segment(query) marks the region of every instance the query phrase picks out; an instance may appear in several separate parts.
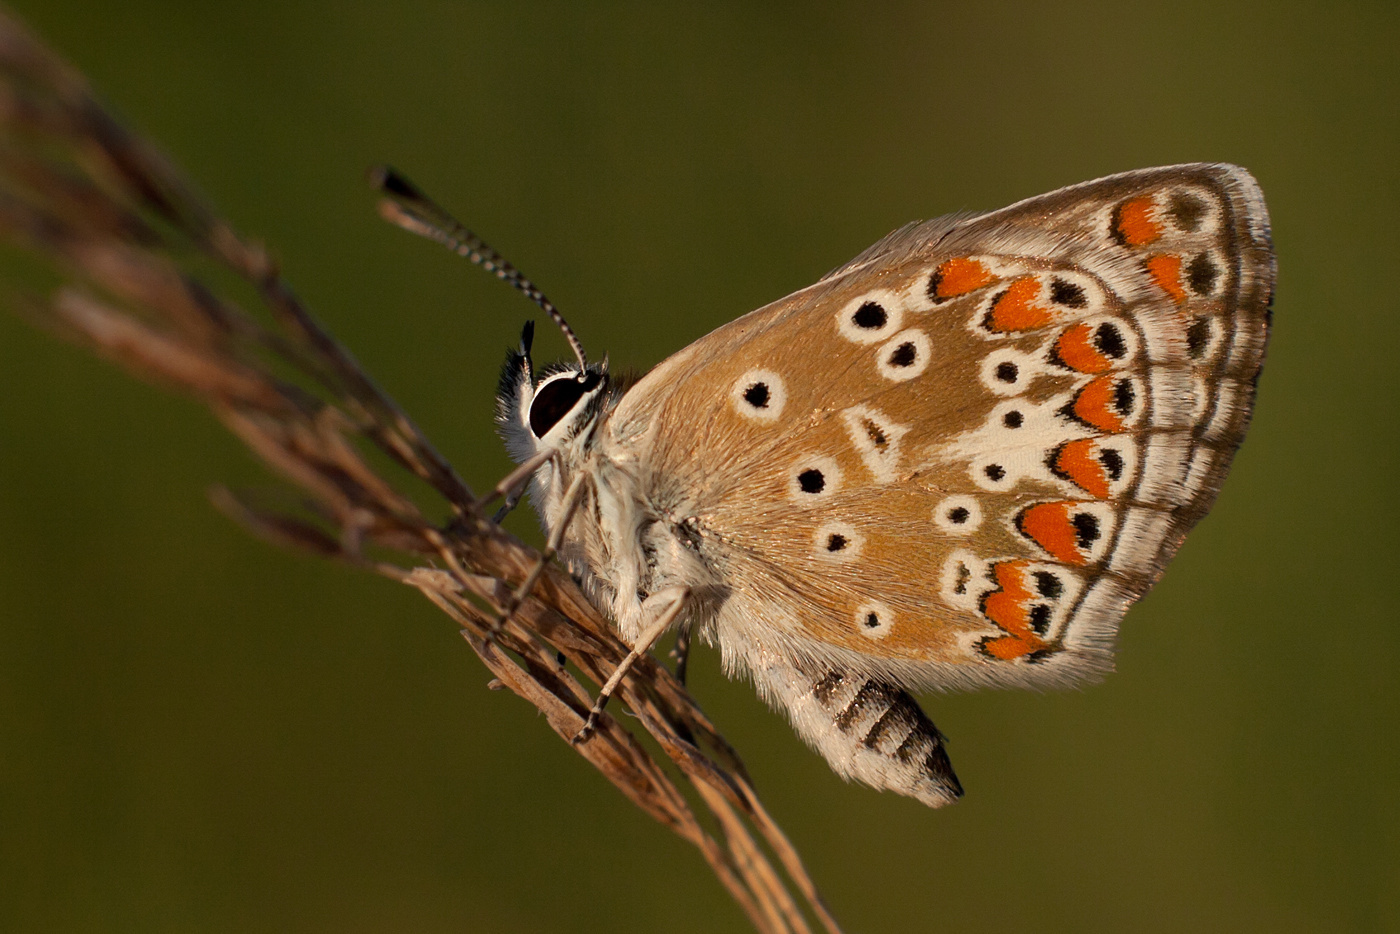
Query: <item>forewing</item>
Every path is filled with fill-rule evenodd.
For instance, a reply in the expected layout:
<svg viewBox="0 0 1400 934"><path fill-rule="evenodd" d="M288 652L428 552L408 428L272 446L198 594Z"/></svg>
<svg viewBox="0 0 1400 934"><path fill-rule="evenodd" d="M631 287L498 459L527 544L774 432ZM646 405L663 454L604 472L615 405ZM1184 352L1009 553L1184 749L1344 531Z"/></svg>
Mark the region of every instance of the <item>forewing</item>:
<svg viewBox="0 0 1400 934"><path fill-rule="evenodd" d="M883 674L908 686L1067 682L1110 665L1113 636L1126 607L1150 587L1191 526L1208 510L1246 428L1267 335L1274 266L1266 210L1253 178L1235 166L1187 165L1135 172L1074 186L987 215L938 220L900 230L814 286L725 326L663 363L628 394L610 422L615 444L641 452L658 508L695 531L699 550L729 591L720 618L765 627L799 654Z"/></svg>

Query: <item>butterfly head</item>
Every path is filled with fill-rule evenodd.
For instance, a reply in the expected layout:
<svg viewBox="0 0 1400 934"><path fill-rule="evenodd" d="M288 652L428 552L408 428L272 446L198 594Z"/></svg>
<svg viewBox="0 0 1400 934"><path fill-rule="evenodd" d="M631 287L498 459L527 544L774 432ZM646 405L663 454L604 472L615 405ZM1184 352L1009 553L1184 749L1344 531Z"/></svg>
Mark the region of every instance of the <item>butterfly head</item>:
<svg viewBox="0 0 1400 934"><path fill-rule="evenodd" d="M510 455L519 463L548 450L557 464L579 463L602 413L619 400L629 381L609 378L607 362L589 364L578 338L553 303L514 266L394 169L383 165L371 171L371 181L385 196L379 205L381 216L406 230L439 242L523 293L551 318L573 350L575 361L547 366L536 376L530 354L533 335L533 322L526 323L518 350L510 351L498 387L497 423Z"/></svg>
<svg viewBox="0 0 1400 934"><path fill-rule="evenodd" d="M528 322L523 331L519 347L509 352L502 372L497 395L497 423L510 454L519 463L549 448L566 455L578 445L586 443L614 388L608 372L606 360L581 367L574 361L549 364L536 373L531 356L534 322Z"/></svg>

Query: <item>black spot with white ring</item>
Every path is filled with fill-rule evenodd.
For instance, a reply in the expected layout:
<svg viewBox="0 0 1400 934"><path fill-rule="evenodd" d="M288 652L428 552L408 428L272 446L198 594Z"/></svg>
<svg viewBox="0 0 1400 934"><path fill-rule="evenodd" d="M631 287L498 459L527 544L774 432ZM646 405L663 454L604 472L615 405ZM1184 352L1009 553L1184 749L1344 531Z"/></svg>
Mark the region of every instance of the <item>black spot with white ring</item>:
<svg viewBox="0 0 1400 934"><path fill-rule="evenodd" d="M917 348L913 342L904 342L897 346L887 359L888 366L902 368L912 366L917 360Z"/></svg>
<svg viewBox="0 0 1400 934"><path fill-rule="evenodd" d="M945 532L954 535L967 535L977 530L982 521L982 512L976 497L968 495L954 495L946 498L935 507L933 516L935 525Z"/></svg>
<svg viewBox="0 0 1400 934"><path fill-rule="evenodd" d="M1128 348L1125 337L1117 325L1111 322L1103 322L1095 329L1093 338L1096 349L1104 356L1115 361L1120 360L1127 354Z"/></svg>
<svg viewBox="0 0 1400 934"><path fill-rule="evenodd" d="M855 344L872 344L887 339L900 329L904 310L903 300L898 293L885 289L875 289L846 303L838 313L836 322L839 335Z"/></svg>
<svg viewBox="0 0 1400 934"><path fill-rule="evenodd" d="M884 307L877 302L867 301L860 306L852 317L853 323L859 328L869 331L877 331L885 326L888 320L888 314Z"/></svg>
<svg viewBox="0 0 1400 934"><path fill-rule="evenodd" d="M1192 291L1198 295L1206 296L1212 294L1215 290L1215 286L1220 274L1220 270L1208 253L1202 253L1193 258L1186 266L1186 280Z"/></svg>
<svg viewBox="0 0 1400 934"><path fill-rule="evenodd" d="M1115 384L1113 392L1113 405L1118 414L1125 418L1133 412L1136 397L1136 393L1131 379L1125 378L1120 380Z"/></svg>
<svg viewBox="0 0 1400 934"><path fill-rule="evenodd" d="M1109 479L1116 482L1122 478L1124 470L1124 459L1120 452L1111 448L1104 448L1099 453L1098 458Z"/></svg>
<svg viewBox="0 0 1400 934"><path fill-rule="evenodd" d="M1038 354L1024 353L1012 347L999 347L983 358L979 367L979 375L983 386L995 395L1002 396L1020 395L1044 368Z"/></svg>
<svg viewBox="0 0 1400 934"><path fill-rule="evenodd" d="M1075 530L1077 546L1083 551L1088 552L1101 536L1100 520L1089 512L1081 512L1075 514L1071 519L1071 524Z"/></svg>
<svg viewBox="0 0 1400 934"><path fill-rule="evenodd" d="M776 372L766 369L754 369L746 372L733 383L730 392L730 401L736 412L745 419L761 423L773 423L781 416L786 402L786 390L783 378Z"/></svg>
<svg viewBox="0 0 1400 934"><path fill-rule="evenodd" d="M908 328L894 335L880 348L877 363L878 372L886 378L897 382L911 380L922 374L929 365L930 343L927 334L915 328Z"/></svg>
<svg viewBox="0 0 1400 934"><path fill-rule="evenodd" d="M965 595L967 592L967 586L973 575L965 562L959 562L957 569L956 579L953 586L953 592L958 595Z"/></svg>
<svg viewBox="0 0 1400 934"><path fill-rule="evenodd" d="M1214 330L1214 323L1210 317L1202 315L1197 317L1187 329L1187 344L1188 354L1194 359L1198 360L1204 357L1213 340Z"/></svg>
<svg viewBox="0 0 1400 934"><path fill-rule="evenodd" d="M888 606L878 601L870 601L858 607L855 613L855 621L857 630L866 637L877 640L885 638L892 629L894 622L894 615Z"/></svg>
<svg viewBox="0 0 1400 934"><path fill-rule="evenodd" d="M1088 302L1084 289L1081 285L1066 280L1059 277L1054 277L1051 282L1050 293L1050 299L1052 303L1075 309L1081 309L1086 307Z"/></svg>
<svg viewBox="0 0 1400 934"><path fill-rule="evenodd" d="M1051 572L1043 571L1036 571L1033 575L1037 591L1041 596L1051 600L1056 600L1064 593L1064 585L1060 578Z"/></svg>
<svg viewBox="0 0 1400 934"><path fill-rule="evenodd" d="M1170 197L1167 207L1167 212L1179 229L1185 232L1195 232L1200 228L1203 217L1209 211L1209 206L1205 201L1193 194L1185 192L1176 192Z"/></svg>
<svg viewBox="0 0 1400 934"><path fill-rule="evenodd" d="M825 562L849 563L859 559L864 543L864 535L855 527L849 523L837 520L823 523L813 531L813 556Z"/></svg>

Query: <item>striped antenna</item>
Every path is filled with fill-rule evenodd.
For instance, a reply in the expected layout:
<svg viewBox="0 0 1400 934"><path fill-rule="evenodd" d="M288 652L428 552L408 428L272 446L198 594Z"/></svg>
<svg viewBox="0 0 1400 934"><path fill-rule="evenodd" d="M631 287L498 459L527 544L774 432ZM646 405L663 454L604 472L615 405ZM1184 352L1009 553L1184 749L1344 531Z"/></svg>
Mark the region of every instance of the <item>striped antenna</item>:
<svg viewBox="0 0 1400 934"><path fill-rule="evenodd" d="M382 166L371 169L370 182L386 196L378 204L380 215L399 227L437 242L474 263L523 293L545 312L561 331L576 356L581 374L588 370L585 353L575 333L552 302L527 278L495 250L429 198L411 182L391 167Z"/></svg>

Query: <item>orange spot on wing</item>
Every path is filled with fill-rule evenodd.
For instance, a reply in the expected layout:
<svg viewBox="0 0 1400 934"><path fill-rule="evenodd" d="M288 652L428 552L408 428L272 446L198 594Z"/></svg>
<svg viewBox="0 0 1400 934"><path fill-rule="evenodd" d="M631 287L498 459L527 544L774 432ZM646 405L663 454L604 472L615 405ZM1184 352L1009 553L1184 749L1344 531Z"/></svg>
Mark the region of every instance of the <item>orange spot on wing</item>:
<svg viewBox="0 0 1400 934"><path fill-rule="evenodd" d="M931 297L936 301L956 297L976 290L996 281L996 276L980 261L965 257L950 259L941 264L935 272L930 287Z"/></svg>
<svg viewBox="0 0 1400 934"><path fill-rule="evenodd" d="M1182 257L1172 254L1160 254L1146 259L1145 265L1153 280L1178 304L1183 304L1188 298L1182 282Z"/></svg>
<svg viewBox="0 0 1400 934"><path fill-rule="evenodd" d="M1092 340L1093 329L1089 324L1079 323L1066 330L1057 341L1054 348L1056 358L1072 369L1083 373L1094 374L1103 373L1112 367L1113 361L1095 347Z"/></svg>
<svg viewBox="0 0 1400 934"><path fill-rule="evenodd" d="M1152 196L1141 196L1122 203L1115 213L1114 226L1119 238L1126 246L1135 247L1146 245L1158 239L1163 231L1163 225L1157 219Z"/></svg>
<svg viewBox="0 0 1400 934"><path fill-rule="evenodd" d="M1099 459L1097 445L1093 438L1084 438L1064 444L1057 453L1054 465L1054 470L1097 498L1106 498L1109 493L1109 477L1106 469Z"/></svg>
<svg viewBox="0 0 1400 934"><path fill-rule="evenodd" d="M990 311L986 323L988 329L998 332L1010 332L1031 330L1051 323L1053 315L1049 308L1033 303L1040 293L1040 282L1035 276L1026 276L1016 280L998 297Z"/></svg>
<svg viewBox="0 0 1400 934"><path fill-rule="evenodd" d="M1125 427L1123 418L1114 407L1114 401L1117 379L1112 376L1100 376L1084 386L1072 403L1072 410L1077 418L1087 424L1109 433L1121 432Z"/></svg>
<svg viewBox="0 0 1400 934"><path fill-rule="evenodd" d="M983 614L1009 635L985 640L980 644L984 651L1001 660L1011 660L1046 648L1048 644L1035 632L1030 619L1030 605L1034 595L1029 585L1028 561L1006 561L993 565L993 572L999 588L983 598Z"/></svg>
<svg viewBox="0 0 1400 934"><path fill-rule="evenodd" d="M1017 525L1020 530L1058 560L1068 564L1079 566L1086 564L1087 558L1077 545L1077 532L1071 521L1070 509L1073 504L1064 502L1053 502L1034 505L1023 511L1017 518Z"/></svg>

